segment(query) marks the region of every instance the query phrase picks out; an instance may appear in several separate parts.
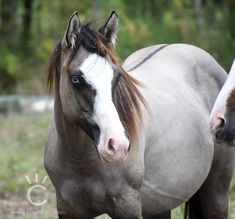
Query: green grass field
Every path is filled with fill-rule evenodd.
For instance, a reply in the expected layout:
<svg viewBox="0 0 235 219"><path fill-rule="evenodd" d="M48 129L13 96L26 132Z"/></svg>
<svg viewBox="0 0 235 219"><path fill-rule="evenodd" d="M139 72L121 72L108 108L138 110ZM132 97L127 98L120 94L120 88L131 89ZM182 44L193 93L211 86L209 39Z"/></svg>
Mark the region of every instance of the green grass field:
<svg viewBox="0 0 235 219"><path fill-rule="evenodd" d="M35 182L35 174L38 174L38 180L40 183L47 174L43 166L43 158L44 144L51 118L51 115L47 114L27 114L11 114L9 115L0 115L0 177L0 219L30 219L34 218L47 219L53 219L57 218L56 210L55 195L53 186L49 179L45 182L47 203L39 207L34 207L27 201L27 191L33 185L29 185L25 177L28 176L34 184ZM233 183L230 194L230 216L235 208L235 183ZM173 219L178 219L183 218L183 208L179 207L173 211L172 216ZM32 200L36 202L37 199L43 200L45 197L42 192L39 191L32 194ZM106 219L110 217L104 215L98 218L101 219Z"/></svg>

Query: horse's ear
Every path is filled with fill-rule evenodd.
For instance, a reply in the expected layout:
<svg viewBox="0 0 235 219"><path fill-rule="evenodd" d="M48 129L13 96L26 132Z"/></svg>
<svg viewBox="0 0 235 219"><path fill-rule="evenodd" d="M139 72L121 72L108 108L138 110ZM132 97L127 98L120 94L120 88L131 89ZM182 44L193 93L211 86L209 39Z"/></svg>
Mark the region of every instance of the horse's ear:
<svg viewBox="0 0 235 219"><path fill-rule="evenodd" d="M108 42L112 42L114 46L115 46L117 35L119 23L119 20L117 15L115 11L113 11L110 16L109 18L103 27L100 28L99 31L105 38Z"/></svg>
<svg viewBox="0 0 235 219"><path fill-rule="evenodd" d="M78 17L78 13L76 12L74 12L69 21L66 32L65 33L64 37L62 41L62 48L73 48L75 44L76 36L77 38L77 32L78 34L81 28L81 25Z"/></svg>

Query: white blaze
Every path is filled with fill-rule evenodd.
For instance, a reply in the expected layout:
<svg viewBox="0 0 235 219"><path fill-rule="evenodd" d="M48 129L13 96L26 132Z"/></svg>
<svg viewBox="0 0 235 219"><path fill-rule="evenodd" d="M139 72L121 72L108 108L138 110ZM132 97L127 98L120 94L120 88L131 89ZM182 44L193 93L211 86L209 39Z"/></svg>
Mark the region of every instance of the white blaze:
<svg viewBox="0 0 235 219"><path fill-rule="evenodd" d="M94 102L93 120L96 122L100 129L100 141L97 149L103 145L107 145L110 138L115 137L119 139L123 139L125 141L126 137L124 135L124 129L120 120L117 112L112 100L112 82L114 74L111 64L102 57L96 54L91 54L85 59L80 68L83 73L86 80L96 91L95 104Z"/></svg>

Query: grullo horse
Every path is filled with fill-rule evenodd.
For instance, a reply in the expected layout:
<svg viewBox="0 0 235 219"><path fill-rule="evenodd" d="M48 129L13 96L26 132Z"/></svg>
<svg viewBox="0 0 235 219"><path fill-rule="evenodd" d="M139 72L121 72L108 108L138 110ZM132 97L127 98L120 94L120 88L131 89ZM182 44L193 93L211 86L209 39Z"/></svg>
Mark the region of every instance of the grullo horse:
<svg viewBox="0 0 235 219"><path fill-rule="evenodd" d="M55 92L54 115L49 131L45 152L45 167L55 187L57 196L57 206L60 219L89 219L105 213L114 219L138 219L142 218L170 219L170 210L188 200L188 214L191 219L223 219L227 217L229 187L233 170L232 160L234 154L229 150L214 143L208 127L209 116L215 100L226 78L226 73L214 59L206 52L193 46L184 44L156 45L141 49L130 55L122 65L114 50L115 43L118 30L118 16L113 12L103 27L97 30L90 24L82 25L79 20L78 14L74 13L69 22L63 38L57 45L51 57L48 76L48 82L51 87L54 82Z"/></svg>

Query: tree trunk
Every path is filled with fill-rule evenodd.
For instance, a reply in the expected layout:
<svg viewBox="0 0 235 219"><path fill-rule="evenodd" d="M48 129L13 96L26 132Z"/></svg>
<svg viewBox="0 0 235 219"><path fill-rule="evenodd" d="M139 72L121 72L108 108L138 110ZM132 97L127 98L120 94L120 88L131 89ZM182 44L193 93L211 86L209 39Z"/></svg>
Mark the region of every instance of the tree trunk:
<svg viewBox="0 0 235 219"><path fill-rule="evenodd" d="M24 10L23 19L22 36L22 45L25 45L27 50L28 47L28 42L31 38L31 31L32 15L32 8L33 0L24 0Z"/></svg>
<svg viewBox="0 0 235 219"><path fill-rule="evenodd" d="M1 3L1 19L0 28L1 38L7 37L8 38L14 36L17 32L17 26L16 21L17 17L16 13L17 7L17 1L13 0L2 0Z"/></svg>

